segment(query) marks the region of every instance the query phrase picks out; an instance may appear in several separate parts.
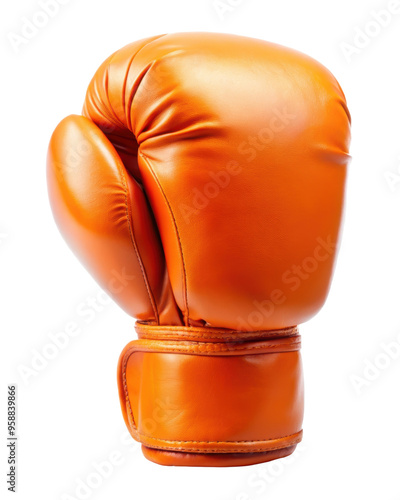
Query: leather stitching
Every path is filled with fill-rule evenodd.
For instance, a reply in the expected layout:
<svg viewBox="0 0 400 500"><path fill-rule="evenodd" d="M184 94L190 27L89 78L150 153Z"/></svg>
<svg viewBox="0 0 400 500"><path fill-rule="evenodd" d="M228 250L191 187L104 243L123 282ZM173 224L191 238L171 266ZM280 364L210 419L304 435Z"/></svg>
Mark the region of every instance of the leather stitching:
<svg viewBox="0 0 400 500"><path fill-rule="evenodd" d="M183 249L182 244L175 217L173 213L172 208L160 183L151 166L150 160L140 151L140 155L146 163L163 196L163 198L169 210L169 213L174 226L175 230L178 240L182 263L182 268L183 274L182 278L183 286L183 295L186 312L184 316L185 324L188 325L189 311L187 292L187 276L184 258L183 255Z"/></svg>
<svg viewBox="0 0 400 500"><path fill-rule="evenodd" d="M248 330L250 331L242 330L235 330L219 328L211 327L196 327L192 326L188 327L181 326L155 325L150 322L137 321L136 326L137 329L142 329L146 330L148 329L160 331L168 333L172 331L189 331L197 333L202 333L208 331L212 331L218 333L233 333L237 334L244 333L252 333L260 335L265 333L274 334L275 332L278 334L284 334L285 332L298 331L298 327L294 326L275 330Z"/></svg>
<svg viewBox="0 0 400 500"><path fill-rule="evenodd" d="M276 440L293 437L293 439L297 439L299 437L298 435L301 431L293 434L286 435L277 438L271 437L263 439L254 440L235 440L229 441L231 440L221 441L211 441L189 440L171 440L159 438L155 438L149 435L144 434L140 432L140 436L147 438L153 439L159 441L173 443L184 443L203 444L207 444L216 443L214 444L227 443L237 444L246 443L255 443Z"/></svg>
<svg viewBox="0 0 400 500"><path fill-rule="evenodd" d="M135 328L140 338L144 339L167 340L201 339L205 341L209 339L226 340L240 341L245 340L278 337L289 337L298 335L298 331L297 327L293 327L272 331L247 331L222 330L214 328L176 327L155 326L148 324L143 324L137 322Z"/></svg>
<svg viewBox="0 0 400 500"><path fill-rule="evenodd" d="M266 452L280 449L284 449L300 442L301 440L292 442L283 446L268 448L267 449L261 448L253 448L245 452L243 449L223 449L225 448L217 449L205 449L187 448L159 446L152 447L144 444L149 448L164 450L184 452L200 452L204 454L211 453L243 453Z"/></svg>
<svg viewBox="0 0 400 500"><path fill-rule="evenodd" d="M240 348L218 350L216 349L203 349L199 348L188 351L183 349L173 348L168 349L168 351L163 351L161 352L171 353L176 352L185 353L189 354L194 352L199 353L206 353L233 352L242 350L241 345ZM245 348L245 351L257 350L266 348L266 346L255 346L251 347ZM274 344L267 347L283 347L285 344ZM296 347L300 345L300 342L292 344L289 344L289 346L294 346ZM214 343L209 345L215 345ZM137 352L134 349L133 352ZM149 352L148 350L143 352Z"/></svg>
<svg viewBox="0 0 400 500"><path fill-rule="evenodd" d="M143 263L138 250L134 234L133 221L132 213L130 205L128 202L128 189L125 174L122 169L118 160L117 162L117 166L121 177L121 181L123 185L125 194L125 204L128 227L132 244L134 248L139 264L143 278L156 321L158 324L159 320L159 317L156 303L155 302L154 297L149 284L147 275L143 265Z"/></svg>
<svg viewBox="0 0 400 500"><path fill-rule="evenodd" d="M137 433L139 438L141 437L153 439L157 441L168 443L177 443L177 446L170 445L172 446L157 444L151 445L145 442L144 445L151 448L175 451L210 453L233 453L237 452L244 453L252 453L261 451L266 452L286 448L299 443L302 439L302 429L299 432L277 438L270 438L259 440L227 441L191 441L193 440L186 441L182 440L178 441L155 438L143 434ZM278 441L285 438L289 438L292 437L294 438L284 442L279 445L272 447L249 448L248 450L241 448L191 448L179 446L179 443L186 444L197 444L197 445L214 443L217 445L221 444L221 445L230 443L236 445L256 443L264 442L266 445L268 441Z"/></svg>
<svg viewBox="0 0 400 500"><path fill-rule="evenodd" d="M215 343L204 343L205 346L213 346L213 349L203 349L202 347L198 348L194 346L190 346L190 349L186 349L178 348L178 346L172 345L168 346L165 351L160 351L165 353L172 352L179 352L189 354L194 353L218 353L222 352L249 351L253 350L266 349L276 347L300 347L301 343L299 339L298 341L289 343L281 343L275 344L261 345L246 347L240 344L234 347L219 348L215 348L216 344ZM133 352L150 352L146 350L144 351L134 348L132 348L127 351L126 356L130 355ZM217 344L219 346L225 344Z"/></svg>
<svg viewBox="0 0 400 500"><path fill-rule="evenodd" d="M275 447L264 449L266 448L252 448L247 451L240 449L223 449L225 448L217 449L208 449L188 448L159 446L151 446L144 444L145 447L163 450L175 451L184 452L199 452L204 454L211 453L243 453L266 452L280 449L284 449L299 443L301 439L298 441L290 442L282 446Z"/></svg>
<svg viewBox="0 0 400 500"><path fill-rule="evenodd" d="M127 352L124 357L122 368L123 385L124 389L126 404L128 412L128 416L132 422L131 427L138 441L140 441L140 436L146 437L150 437L139 433L137 429L129 397L129 392L127 386L126 370L128 361L131 355L135 352L137 352L135 348L130 348ZM277 344L269 345L270 347L283 346L281 345L291 346L299 344L300 342L296 343L292 342L288 344ZM190 355L190 351L184 351L181 349L172 349L168 352L184 352ZM247 348L244 350L259 349L267 347L263 345L261 346L255 346ZM256 440L249 441L232 441L232 443L249 442L256 442ZM184 442L201 443L201 441L176 441L179 442ZM186 451L203 451L205 450L187 449L185 448ZM265 451L264 449L260 450L253 449L248 452L259 451ZM289 435L273 439L281 439L291 436ZM223 452L223 450L207 450L207 452L218 451ZM163 447L163 449L169 449L173 450L177 448ZM276 448L269 448L270 450L283 448L281 446ZM221 352L228 351L228 348L223 348ZM258 441L264 441L269 440L272 438L267 438ZM205 352L219 352L214 350L215 351L202 351ZM168 441L157 438L153 438L162 441ZM233 452L239 450L227 450ZM284 447L290 446L287 443ZM216 443L221 443L223 442L216 441ZM297 442L301 441L301 437Z"/></svg>
<svg viewBox="0 0 400 500"><path fill-rule="evenodd" d="M126 405L128 409L128 414L131 418L132 423L131 426L135 432L136 434L137 430L133 413L132 408L130 402L129 394L127 386L126 373L126 368L128 359L124 359L123 370L123 381L124 391L125 395Z"/></svg>
<svg viewBox="0 0 400 500"><path fill-rule="evenodd" d="M264 448L252 448L248 450L244 450L241 448L237 449L223 448L207 449L209 448L197 448L175 447L171 447L159 445L152 446L142 443L146 446L150 448L165 450L173 451L190 452L200 452L204 454L211 453L243 453L266 452L280 449L284 449L299 443L302 439L300 438L292 442L286 443L281 446Z"/></svg>

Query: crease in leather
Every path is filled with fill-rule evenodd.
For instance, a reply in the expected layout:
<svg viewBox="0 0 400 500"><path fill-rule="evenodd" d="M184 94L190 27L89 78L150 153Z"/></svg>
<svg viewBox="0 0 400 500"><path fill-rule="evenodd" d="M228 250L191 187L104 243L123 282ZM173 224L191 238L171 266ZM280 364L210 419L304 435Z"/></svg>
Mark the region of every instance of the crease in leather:
<svg viewBox="0 0 400 500"><path fill-rule="evenodd" d="M127 122L128 129L133 133L132 122L132 117L131 108L134 97L139 86L141 82L147 73L151 66L151 63L147 65L140 78L136 87L134 86L129 96L128 103L128 107L126 107L125 96L126 90L126 86L131 67L133 62L141 51L153 43L166 36L168 34L162 34L154 37L142 46L134 53L129 62L127 70L126 70L122 88L123 96L122 101L125 114L125 118ZM129 114L126 112L129 108Z"/></svg>
<svg viewBox="0 0 400 500"><path fill-rule="evenodd" d="M147 165L157 185L161 192L168 209L175 231L178 240L182 265L182 272L183 298L185 307L185 311L181 311L184 319L185 325L188 326L189 318L189 309L187 293L187 276L184 258L183 253L183 248L181 240L179 233L178 226L170 204L158 178L155 173L150 161L148 157L141 152L137 154L139 154L143 160Z"/></svg>
<svg viewBox="0 0 400 500"><path fill-rule="evenodd" d="M148 278L139 250L134 233L133 219L132 214L132 207L130 206L128 194L128 187L125 174L121 166L122 162L116 162L116 163L121 179L121 183L123 184L125 193L125 203L127 220L128 228L130 236L135 253L138 260L142 275L149 297L150 302L154 313L156 322L159 323L159 315L155 298L149 282Z"/></svg>

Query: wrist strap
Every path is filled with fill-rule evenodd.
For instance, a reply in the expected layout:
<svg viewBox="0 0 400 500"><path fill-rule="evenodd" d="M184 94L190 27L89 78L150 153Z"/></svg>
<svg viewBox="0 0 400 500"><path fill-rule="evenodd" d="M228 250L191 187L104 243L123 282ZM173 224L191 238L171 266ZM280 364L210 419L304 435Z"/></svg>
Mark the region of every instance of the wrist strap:
<svg viewBox="0 0 400 500"><path fill-rule="evenodd" d="M121 405L126 423L133 437L147 447L161 450L191 453L255 453L291 447L302 440L303 386L300 352L300 339L296 327L266 332L236 332L206 328L156 326L139 323L136 328L141 338L128 344L121 355L118 368Z"/></svg>
<svg viewBox="0 0 400 500"><path fill-rule="evenodd" d="M135 329L139 339L160 340L183 340L203 342L235 342L265 339L279 337L286 337L299 335L298 326L274 330L248 331L242 331L204 327L168 326L162 326L147 322L136 321Z"/></svg>

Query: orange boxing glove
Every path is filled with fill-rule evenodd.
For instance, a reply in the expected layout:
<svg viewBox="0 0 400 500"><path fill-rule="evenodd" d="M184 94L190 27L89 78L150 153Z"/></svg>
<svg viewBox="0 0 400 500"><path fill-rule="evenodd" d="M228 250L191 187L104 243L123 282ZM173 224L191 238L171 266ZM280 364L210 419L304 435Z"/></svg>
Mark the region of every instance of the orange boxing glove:
<svg viewBox="0 0 400 500"><path fill-rule="evenodd" d="M256 39L213 33L183 33L159 36L135 42L114 53L99 68L89 86L81 116L70 115L58 125L50 141L47 172L50 201L58 227L69 245L106 292L129 314L135 317L138 339L124 347L118 368L120 400L126 425L148 459L163 465L214 466L248 465L283 457L292 453L302 436L303 385L298 324L310 319L322 307L328 293L340 235L351 121L343 92L331 73L310 57L284 47Z"/></svg>

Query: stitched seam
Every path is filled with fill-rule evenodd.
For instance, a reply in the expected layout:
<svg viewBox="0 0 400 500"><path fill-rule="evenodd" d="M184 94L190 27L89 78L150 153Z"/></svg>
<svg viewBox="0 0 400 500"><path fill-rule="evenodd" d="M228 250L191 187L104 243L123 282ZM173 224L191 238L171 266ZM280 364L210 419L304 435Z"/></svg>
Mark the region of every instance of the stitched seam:
<svg viewBox="0 0 400 500"><path fill-rule="evenodd" d="M136 254L146 288L156 321L159 322L159 317L157 308L154 297L149 284L147 275L141 258L137 247L136 240L134 236L133 223L133 219L131 215L131 208L128 202L128 189L124 172L123 171L118 161L117 163L118 170L120 174L122 183L124 187L125 195L125 203L126 213L128 228L132 244Z"/></svg>
<svg viewBox="0 0 400 500"><path fill-rule="evenodd" d="M297 333L297 329L293 328L283 330L279 330L275 332L261 331L251 331L247 332L239 331L228 331L225 333L221 330L216 330L217 334L208 333L206 330L191 328L190 331L194 333L188 333L184 330L182 331L179 327L163 328L157 327L156 332L152 331L156 328L152 326L149 327L140 325L136 325L136 330L142 335L154 335L152 336L177 334L183 337L200 337L202 336L212 338L234 338L240 340L240 337L247 337L251 336L258 337L270 337L277 336L288 337Z"/></svg>
<svg viewBox="0 0 400 500"><path fill-rule="evenodd" d="M148 280L147 274L145 271L136 242L134 234L134 225L131 207L128 201L128 189L125 174L118 161L116 161L121 182L124 188L125 207L128 227L129 232L132 244L136 254L147 291L156 322L159 323L159 316L156 302ZM117 50L110 58L104 74L105 82L105 94L107 98L108 104L106 109L110 110L118 122L122 124L122 123L114 112L114 110L110 102L108 92L108 87L109 75L112 59L118 51ZM128 68L128 72L134 59L141 50L152 42L166 35L161 35L156 38L154 38L141 47L132 57L129 64ZM124 111L125 109L125 92L127 77L126 73L123 85L123 95ZM122 162L120 158L118 159Z"/></svg>
<svg viewBox="0 0 400 500"><path fill-rule="evenodd" d="M148 332L145 328L142 333L139 328L139 333L150 335L168 335L175 334L189 337L194 336L202 336L206 337L227 338L225 337L240 338L242 335L245 336L263 337L268 336L278 336L285 337L285 334L282 332L270 333L266 332L264 333L254 332L242 333L240 332L236 333L216 334L208 334L207 332L201 331L194 332L193 334L184 332L178 330L173 330L161 329L156 332ZM286 336L290 336L291 332L286 335Z"/></svg>
<svg viewBox="0 0 400 500"><path fill-rule="evenodd" d="M162 332L155 334L139 333L143 337L166 337L166 339L170 339L174 332ZM202 335L206 338L225 339L230 339L238 341L241 341L241 338L236 335L227 335L223 336L213 335ZM255 334L247 336L252 338L271 337L281 337L286 338L282 334L273 334L269 335L267 334L263 336L261 335L258 336ZM193 334L181 334L182 339L187 338L200 338L203 336L200 334L197 335ZM287 335L287 337L291 336L295 336L296 334ZM179 332L178 335L179 337Z"/></svg>
<svg viewBox="0 0 400 500"><path fill-rule="evenodd" d="M183 254L183 249L181 240L178 229L177 223L170 204L162 187L151 166L150 160L140 151L140 155L146 163L163 196L163 198L169 210L169 213L174 226L175 230L178 240L181 257L182 263L182 269L183 273L182 280L183 288L184 300L186 311L185 323L188 325L189 314L189 310L187 292L187 277L185 264Z"/></svg>
<svg viewBox="0 0 400 500"><path fill-rule="evenodd" d="M164 351L161 352L180 352L189 354L194 352L199 353L213 353L243 351L247 351L263 349L267 349L271 347L296 347L300 345L300 342L294 342L289 344L276 344L247 347L240 346L236 347L221 349L204 349L192 347L191 346L187 349L178 349L173 346L169 347ZM129 350L127 354L133 352L150 352L152 351L145 350L143 351L139 349L132 348L132 350ZM211 343L206 345L214 346L215 344Z"/></svg>
<svg viewBox="0 0 400 500"><path fill-rule="evenodd" d="M152 439L152 440L161 441L167 443L182 443L205 444L214 444L226 443L226 444L230 443L234 444L249 443L258 443L278 440L291 437L294 439L298 439L298 434L301 433L301 429L300 431L288 435L282 436L276 438L274 437L270 437L262 439L253 440L235 440L231 441L227 440L223 441L216 441L214 440L210 441L192 440L172 440L152 437L152 436L140 433L138 433L139 436Z"/></svg>
<svg viewBox="0 0 400 500"><path fill-rule="evenodd" d="M130 401L129 394L127 386L126 371L127 364L130 357L133 353L137 351L133 348L126 353L124 358L123 365L123 377L125 397L126 401L127 409L131 418L132 423L131 427L138 435L140 438L140 434L138 432L135 421ZM279 438L274 439L281 439L290 435ZM207 450L210 452L211 450ZM180 441L183 442L185 441ZM169 448L164 448L167 449ZM280 448L275 448L278 449ZM191 450L194 451L196 450ZM252 450L255 451L257 450Z"/></svg>
<svg viewBox="0 0 400 500"><path fill-rule="evenodd" d="M270 451L287 448L299 443L302 439L301 431L299 431L298 436L277 446L265 448L266 447L258 448L209 448L191 448L176 446L166 446L155 444L151 445L146 443L142 443L149 448L162 449L176 451L180 450L188 452L190 451L194 452L211 453L225 453L223 452L232 453L236 452L247 453L251 453L259 451L267 452ZM249 441L245 441L231 442L235 444L258 442L258 440L253 440ZM195 441L176 441L182 443L202 443ZM210 441L213 443L227 443L230 441ZM146 437L138 433L138 437ZM159 441L169 441L165 440L159 439ZM293 435L285 436L286 438ZM168 442L174 442L173 440ZM203 442L206 443L211 443L209 442Z"/></svg>
<svg viewBox="0 0 400 500"><path fill-rule="evenodd" d="M295 440L295 441L287 443L281 446L268 448L253 448L246 450L242 448L235 449L225 448L215 449L201 448L172 447L162 446L150 446L143 442L144 446L155 449L167 450L176 451L197 452L201 452L205 454L210 453L233 453L237 452L243 453L266 452L280 449L284 449L292 446L296 444L302 440Z"/></svg>
<svg viewBox="0 0 400 500"><path fill-rule="evenodd" d="M213 331L217 333L243 333L245 334L252 333L256 334L273 333L296 331L298 330L298 326L293 326L286 328L266 330L236 330L210 327L178 326L159 325L155 325L150 322L136 321L136 328L138 329L151 330L155 329L158 331L168 331L166 332L177 330L196 332L204 332Z"/></svg>
<svg viewBox="0 0 400 500"><path fill-rule="evenodd" d="M126 96L126 89L129 72L130 72L132 64L136 56L140 50L139 48L139 51L135 52L132 56L128 64L128 67L125 73L125 75L122 88L122 106L124 110L127 128L133 133L132 131L131 124L131 119L130 117L131 113L129 113L129 117L128 118L127 112L125 94ZM130 95L128 100L129 104L129 109L130 109L132 102L134 93Z"/></svg>
<svg viewBox="0 0 400 500"><path fill-rule="evenodd" d="M132 243L141 269L142 274L149 298L155 317L157 323L159 323L159 315L156 302L148 280L147 274L143 265L143 263L139 253L134 234L134 224L131 207L128 203L128 191L125 174L118 164L118 169L121 175L125 192L125 204L129 231ZM139 49L132 57L129 62L127 70L125 74L122 91L123 107L126 117L125 97L126 87L129 71L134 60L141 51L142 49L166 35L165 34L152 39L141 47ZM106 93L108 100L108 76L112 58L114 54L110 59L107 69L106 75L107 79L107 89ZM130 117L131 113L129 113L129 117L127 121L128 129L132 131ZM134 92L129 98L128 105L130 109L134 96ZM110 109L113 111L110 101L109 102Z"/></svg>
<svg viewBox="0 0 400 500"><path fill-rule="evenodd" d="M123 377L124 389L126 401L128 412L131 418L132 423L131 427L137 432L137 429L132 409L130 402L129 394L127 386L126 372L126 368L129 357L128 355L124 360L123 369Z"/></svg>

